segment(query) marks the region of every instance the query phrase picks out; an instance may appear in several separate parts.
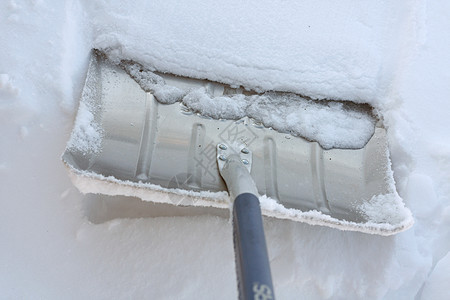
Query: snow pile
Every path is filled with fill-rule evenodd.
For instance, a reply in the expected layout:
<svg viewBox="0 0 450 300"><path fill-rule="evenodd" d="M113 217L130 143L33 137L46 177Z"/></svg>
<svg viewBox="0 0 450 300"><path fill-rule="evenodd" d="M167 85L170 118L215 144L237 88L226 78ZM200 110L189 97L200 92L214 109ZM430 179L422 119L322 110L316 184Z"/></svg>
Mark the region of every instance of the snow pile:
<svg viewBox="0 0 450 300"><path fill-rule="evenodd" d="M358 102L375 101L378 93L389 84L393 75L383 70L391 66L396 44L404 29L399 23L408 18L411 8L398 3L360 3L350 0L337 3L333 1L309 2L289 1L285 3L261 5L258 1L229 1L221 3L196 0L188 3L176 3L160 1L148 2L140 1L131 7L124 7L119 1L106 4L89 2L84 5L90 14L95 34L94 39L95 48L110 49L110 56L119 60L123 57L147 63L159 71L246 87L258 91L274 90L292 92L320 99L352 100Z"/></svg>

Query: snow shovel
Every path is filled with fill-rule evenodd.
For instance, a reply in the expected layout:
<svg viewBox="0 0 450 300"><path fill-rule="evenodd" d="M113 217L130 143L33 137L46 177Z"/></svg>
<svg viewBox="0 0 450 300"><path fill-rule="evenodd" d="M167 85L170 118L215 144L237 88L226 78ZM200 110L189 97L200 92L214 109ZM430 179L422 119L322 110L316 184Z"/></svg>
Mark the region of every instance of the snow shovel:
<svg viewBox="0 0 450 300"><path fill-rule="evenodd" d="M82 193L135 196L147 201L186 206L202 206L229 209L229 198L225 182L221 177L217 160L217 145L223 143L230 145L245 145L253 154L251 176L261 197L260 201L263 215L352 231L383 235L392 235L407 229L414 223L411 214L396 191L389 155L386 132L380 121L373 117L367 106L326 101L302 101L307 104L299 108L286 106L290 96L280 93L280 98L287 100L271 107L259 120L246 116L237 119L214 116L214 111L199 113L201 101L206 100L205 107L218 106L232 99L251 98L252 103L276 101L278 93L263 95L218 83L154 72L136 63L128 61L110 61L103 52L94 50L90 62L72 134L62 158L74 183ZM356 125L348 124L340 131L350 137L358 134L358 122L365 118L373 119L371 131L362 145L330 144L313 138L326 136L332 118L343 113L341 119L354 120ZM305 138L296 134L289 128L273 128L276 122L265 124L283 107L287 110L306 114L300 123L321 115L325 111L322 129L319 120L308 127L324 130ZM252 110L264 112L264 105ZM294 104L302 99L297 97Z"/></svg>
<svg viewBox="0 0 450 300"><path fill-rule="evenodd" d="M233 200L242 194L253 201L265 216L379 235L391 235L408 229L414 223L411 214L396 191L389 155L386 132L382 122L373 115L371 107L348 102L328 101L315 101L290 93L249 91L237 86L161 73L132 61L116 59L110 61L105 53L94 49L89 66L73 131L62 158L74 183L81 192L138 197L146 201L184 206L201 206L228 209L230 205L229 189ZM239 171L239 179L224 174L224 168L229 161L240 162L248 174ZM265 285L254 287L258 291L265 289Z"/></svg>

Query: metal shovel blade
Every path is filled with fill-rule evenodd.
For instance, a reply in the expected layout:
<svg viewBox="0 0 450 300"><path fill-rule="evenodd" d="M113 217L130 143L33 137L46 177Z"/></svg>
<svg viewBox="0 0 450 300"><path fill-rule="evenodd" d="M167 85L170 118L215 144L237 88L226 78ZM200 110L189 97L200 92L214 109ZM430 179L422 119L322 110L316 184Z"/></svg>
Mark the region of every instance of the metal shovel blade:
<svg viewBox="0 0 450 300"><path fill-rule="evenodd" d="M217 120L197 114L179 102L168 104L161 104L152 92L147 92L120 66L111 62L98 52L94 52L89 67L72 136L62 157L74 183L83 193L136 196L148 201L170 203L177 205L209 206L228 209L229 203L226 186L219 173L216 158L216 148L219 143L244 144L253 152L251 174L261 195L260 199L263 215L354 231L386 235L394 234L409 228L413 222L410 211L406 208L396 191L391 169L385 129L378 123L369 142L362 149L336 149L324 150L318 143L267 128L247 117L237 120ZM201 80L158 74L167 84L183 89L206 87L215 94L224 94L224 85Z"/></svg>

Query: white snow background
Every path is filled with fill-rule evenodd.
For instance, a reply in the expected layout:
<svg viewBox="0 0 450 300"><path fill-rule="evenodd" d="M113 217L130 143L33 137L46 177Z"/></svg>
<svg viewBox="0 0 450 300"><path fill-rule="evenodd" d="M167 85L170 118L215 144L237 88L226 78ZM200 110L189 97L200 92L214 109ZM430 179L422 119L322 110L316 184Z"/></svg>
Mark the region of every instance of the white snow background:
<svg viewBox="0 0 450 300"><path fill-rule="evenodd" d="M0 3L0 195L0 299L234 299L237 295L231 229L227 216L180 209L177 216L156 217L167 208L128 199L142 210L130 213L125 204L115 211L105 212L116 199L81 195L72 184L60 159L70 135L91 48L112 48L120 55L154 66L159 70L258 89L295 92L311 97L371 103L384 117L388 131L394 174L398 190L415 217L415 227L392 237L381 237L273 219L264 220L277 298L283 299L450 299L450 263L450 34L450 2L410 0L400 1L220 1L79 1L5 0Z"/></svg>

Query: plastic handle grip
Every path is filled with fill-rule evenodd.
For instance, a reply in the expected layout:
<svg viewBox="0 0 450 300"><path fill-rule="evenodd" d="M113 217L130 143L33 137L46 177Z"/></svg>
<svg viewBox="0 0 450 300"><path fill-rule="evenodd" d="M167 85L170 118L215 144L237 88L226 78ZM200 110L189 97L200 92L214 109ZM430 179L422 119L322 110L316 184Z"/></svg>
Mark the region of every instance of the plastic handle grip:
<svg viewBox="0 0 450 300"><path fill-rule="evenodd" d="M236 257L236 267L238 280L239 296L240 299L275 299L265 238L259 201L255 195L250 193L244 193L237 196L233 205L233 220L234 242Z"/></svg>

